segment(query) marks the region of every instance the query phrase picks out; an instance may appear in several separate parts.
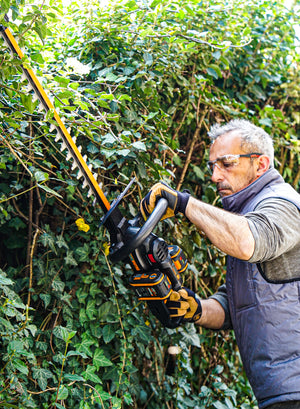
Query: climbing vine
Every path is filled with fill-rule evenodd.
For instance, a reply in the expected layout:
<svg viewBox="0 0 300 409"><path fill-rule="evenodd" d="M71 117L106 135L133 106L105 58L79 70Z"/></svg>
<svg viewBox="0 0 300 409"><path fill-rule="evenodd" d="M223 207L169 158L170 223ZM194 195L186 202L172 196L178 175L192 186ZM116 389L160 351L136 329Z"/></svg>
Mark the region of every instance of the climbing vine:
<svg viewBox="0 0 300 409"><path fill-rule="evenodd" d="M10 55L5 44L0 39L0 270L0 406L6 408L146 408L152 409L255 408L256 404L240 363L232 332L212 332L189 324L174 330L163 328L127 286L132 271L128 265L112 265L109 259L109 234L101 224L103 213L88 195L55 135L52 112L45 115L21 76L20 61ZM276 151L276 166L288 182L299 188L299 70L299 55L296 48L294 26L299 16L299 9L287 10L281 1L220 2L200 1L115 1L106 7L93 2L72 2L66 7L60 2L28 4L23 0L1 0L0 24L10 27L26 55L22 63L33 67L78 144L111 202L135 176L136 181L121 204L121 211L129 219L137 214L140 200L153 183L161 179L180 189L189 188L193 196L219 206L219 199L206 171L208 148L207 132L212 124L239 117L249 119L272 134ZM180 245L187 255L189 267L183 278L186 284L204 297L211 295L225 280L225 256L210 244L207 239L183 218L160 222L155 233L171 243Z"/></svg>

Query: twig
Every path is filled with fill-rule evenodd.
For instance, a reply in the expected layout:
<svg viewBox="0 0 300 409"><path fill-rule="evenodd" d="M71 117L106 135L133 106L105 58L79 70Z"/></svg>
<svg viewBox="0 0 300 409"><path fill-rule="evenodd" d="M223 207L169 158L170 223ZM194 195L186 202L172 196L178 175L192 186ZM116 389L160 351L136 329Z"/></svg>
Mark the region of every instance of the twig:
<svg viewBox="0 0 300 409"><path fill-rule="evenodd" d="M15 199L15 196L12 197L5 200L13 199L12 200L17 214L24 219L27 223L29 222L29 218L20 210ZM38 224L32 223L32 226L36 229L37 229L42 233L44 233L44 230L37 225ZM27 266L29 263L30 262L27 262ZM33 188L35 187L37 186L33 186ZM1 204L3 201L0 202ZM31 190L30 188L29 191ZM23 193L25 193L24 191Z"/></svg>
<svg viewBox="0 0 300 409"><path fill-rule="evenodd" d="M142 409L146 409L148 406L148 404L154 395L154 392L152 392L152 393L145 404Z"/></svg>
<svg viewBox="0 0 300 409"><path fill-rule="evenodd" d="M16 153L15 151L8 142L1 134L0 137L5 144L11 152L13 155L22 165L30 175L32 178L33 176L33 174L32 173L25 164L22 160Z"/></svg>
<svg viewBox="0 0 300 409"><path fill-rule="evenodd" d="M86 386L87 386L94 390L98 396L99 399L103 408L105 408L103 401L98 391L92 386L86 383L82 384Z"/></svg>
<svg viewBox="0 0 300 409"><path fill-rule="evenodd" d="M34 236L33 241L31 248L30 256L29 273L29 280L28 295L26 309L26 320L28 320L28 313L30 305L31 295L33 272L33 256L35 249L37 239L39 232L39 230L37 229Z"/></svg>
<svg viewBox="0 0 300 409"><path fill-rule="evenodd" d="M159 372L159 368L157 360L156 347L155 342L153 345L154 351L154 355L155 359L154 360L155 370L157 381L159 386L161 386L161 381Z"/></svg>
<svg viewBox="0 0 300 409"><path fill-rule="evenodd" d="M211 43L207 42L203 40L198 39L194 37L187 36L183 34L178 33L177 35L190 41L202 44L207 45L213 48L217 49L221 49L221 50L229 48L239 48L244 47L252 42L252 39L251 39L247 42L240 45L234 45L228 42L228 43L221 47L222 46L217 46Z"/></svg>
<svg viewBox="0 0 300 409"><path fill-rule="evenodd" d="M293 185L294 188L297 189L300 177L300 169L298 169L298 171L294 180Z"/></svg>
<svg viewBox="0 0 300 409"><path fill-rule="evenodd" d="M119 317L119 321L124 341L124 346L123 359L120 377L119 378L119 386L121 382L121 376L124 372L125 365L126 359L127 344L127 340L124 327L123 325L121 312L119 304L117 298L117 290L115 285L113 272L112 270L106 254L103 252L104 255L106 260L107 265L109 269L112 280L112 284L115 296L116 304ZM118 390L117 388L117 392L118 394Z"/></svg>
<svg viewBox="0 0 300 409"><path fill-rule="evenodd" d="M207 112L207 108L203 113L195 132L193 136L189 151L180 179L176 188L178 190L180 190L188 168L190 164L192 155L194 148L196 142L199 136L199 135L202 125L203 122Z"/></svg>
<svg viewBox="0 0 300 409"><path fill-rule="evenodd" d="M55 387L51 387L53 388L48 388L42 391L37 392L28 390L26 391L30 394L32 394L37 395L42 394L49 391L54 391L58 388ZM71 386L78 381L73 381L71 382L66 386Z"/></svg>
<svg viewBox="0 0 300 409"><path fill-rule="evenodd" d="M30 259L31 251L30 252L31 244L32 233L33 221L33 188L29 192L29 200L28 221L28 241L27 248L26 265L28 266L30 262L31 258ZM29 124L30 139L29 146L29 159L31 162L32 150L32 145L33 129L31 121ZM32 188L33 186L33 181L31 177L30 179L30 187Z"/></svg>
<svg viewBox="0 0 300 409"><path fill-rule="evenodd" d="M181 121L179 125L176 129L174 135L172 136L172 140L175 140L181 128L188 113L188 104L187 104L184 114Z"/></svg>
<svg viewBox="0 0 300 409"><path fill-rule="evenodd" d="M163 35L149 35L146 37L153 38L164 38L177 37L175 36L181 37L189 41L209 46L213 48L223 50L229 48L240 48L244 47L248 45L252 42L251 38L249 41L239 45L234 45L230 42L225 42L224 46L221 46L215 45L211 43L191 36L187 36L183 34L179 33L176 33L171 35L167 34Z"/></svg>

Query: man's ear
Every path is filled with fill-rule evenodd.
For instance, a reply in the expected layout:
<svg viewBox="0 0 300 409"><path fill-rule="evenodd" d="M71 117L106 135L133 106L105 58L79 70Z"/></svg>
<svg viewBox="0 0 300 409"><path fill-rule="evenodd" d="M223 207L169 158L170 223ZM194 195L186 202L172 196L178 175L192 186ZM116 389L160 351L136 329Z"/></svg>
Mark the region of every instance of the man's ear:
<svg viewBox="0 0 300 409"><path fill-rule="evenodd" d="M267 171L270 167L270 158L266 155L262 155L258 158L257 163L257 176L260 176Z"/></svg>

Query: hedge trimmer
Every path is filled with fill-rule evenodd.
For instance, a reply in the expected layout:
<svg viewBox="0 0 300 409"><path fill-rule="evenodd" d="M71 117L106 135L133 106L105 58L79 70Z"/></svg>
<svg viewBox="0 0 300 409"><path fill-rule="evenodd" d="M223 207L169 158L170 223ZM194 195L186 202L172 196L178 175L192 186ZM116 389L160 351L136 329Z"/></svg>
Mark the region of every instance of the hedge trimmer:
<svg viewBox="0 0 300 409"><path fill-rule="evenodd" d="M87 163L63 122L32 69L21 64L23 72L23 78L28 80L30 86L46 113L50 111L53 115L53 122L57 132L56 142L61 141L61 151L68 151L66 156L67 160L73 160L72 168L78 168L77 179L84 178L83 186L89 186L89 193L93 194L104 213L101 223L108 229L111 241L109 257L112 262L128 261L132 267L133 273L129 280L129 284L134 290L139 299L146 301L151 311L165 327L174 328L178 325L181 318L170 318L169 311L165 304L172 291L178 291L183 284L180 275L187 267L187 261L181 249L177 246L170 246L163 239L156 236L152 231L166 211L168 203L166 199L161 198L145 223L140 214L131 220L127 220L122 214L118 206L134 181L134 178L119 196L110 204ZM0 26L0 32L10 51L22 61L24 55L8 27Z"/></svg>

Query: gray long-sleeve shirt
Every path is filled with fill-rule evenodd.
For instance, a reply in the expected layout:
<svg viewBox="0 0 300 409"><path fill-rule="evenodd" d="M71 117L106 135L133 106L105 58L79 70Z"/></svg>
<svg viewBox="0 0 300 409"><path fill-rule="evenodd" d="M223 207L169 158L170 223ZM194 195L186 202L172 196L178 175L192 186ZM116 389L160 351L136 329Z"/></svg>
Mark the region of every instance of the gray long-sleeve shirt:
<svg viewBox="0 0 300 409"><path fill-rule="evenodd" d="M271 281L283 281L292 279L296 277L300 277L300 213L297 207L293 204L286 200L280 199L269 199L261 202L253 212L249 212L245 216L248 220L249 226L254 237L255 243L255 249L253 254L249 261L251 263L262 263L263 270L266 278Z"/></svg>
<svg viewBox="0 0 300 409"><path fill-rule="evenodd" d="M297 207L289 201L282 199L272 199L263 200L254 211L245 214L255 241L255 249L253 255L248 261L251 263L260 263L265 277L268 281L275 282L280 282L300 278L300 213ZM226 318L223 328L230 328L230 317L227 298L226 285L222 285L218 290L211 298L215 299L221 304L225 311Z"/></svg>

